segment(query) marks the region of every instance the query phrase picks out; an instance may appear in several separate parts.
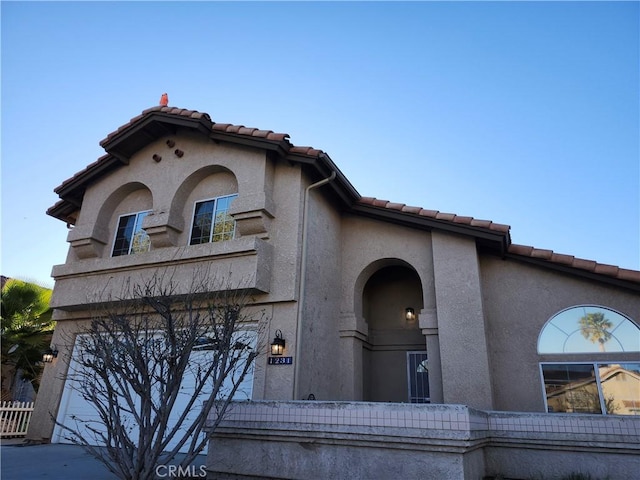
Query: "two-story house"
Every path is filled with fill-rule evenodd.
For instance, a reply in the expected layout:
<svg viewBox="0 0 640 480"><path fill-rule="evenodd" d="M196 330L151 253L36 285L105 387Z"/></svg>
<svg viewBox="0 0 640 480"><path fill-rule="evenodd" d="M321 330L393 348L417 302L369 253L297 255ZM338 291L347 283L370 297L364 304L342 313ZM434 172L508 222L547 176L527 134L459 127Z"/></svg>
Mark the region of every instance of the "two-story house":
<svg viewBox="0 0 640 480"><path fill-rule="evenodd" d="M52 302L58 327L53 342L62 351L56 362L46 367L29 438L62 441L51 418L61 421L82 413L82 400L63 380L73 346L63 340L78 332L91 316L92 305L118 295L124 282L140 282L162 269L171 269L176 278L189 278L197 266L230 275L230 280L250 288L254 301L267 311L269 339L281 332L290 362L272 366L267 344L252 377L252 399L284 403L307 399L357 405L423 404L462 405L481 411L526 412L533 414L584 412L603 416L640 412L639 374L640 370L640 272L511 243L508 225L361 196L324 151L292 145L287 134L215 122L203 112L166 107L149 108L100 142L106 154L55 188L61 200L46 212L69 226L67 261L53 268L55 285ZM225 441L239 452L238 423L219 439L219 452L225 452ZM303 470L275 468L272 477L303 478ZM607 389L614 370L631 385ZM588 402L571 393L586 385L591 396ZM258 475L259 465L252 470L248 461L242 474ZM350 456L339 465L355 462ZM311 462L308 468L324 468Z"/></svg>

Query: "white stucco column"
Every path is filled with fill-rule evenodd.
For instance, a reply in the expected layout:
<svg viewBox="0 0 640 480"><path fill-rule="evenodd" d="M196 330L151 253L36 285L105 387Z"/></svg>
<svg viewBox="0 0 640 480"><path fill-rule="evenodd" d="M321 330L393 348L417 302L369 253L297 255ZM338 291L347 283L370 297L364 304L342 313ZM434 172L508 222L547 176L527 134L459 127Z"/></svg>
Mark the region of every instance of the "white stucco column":
<svg viewBox="0 0 640 480"><path fill-rule="evenodd" d="M480 409L491 410L493 406L485 323L483 309L478 256L474 239L433 231L432 236L438 332L442 373L443 399L445 403L457 403Z"/></svg>

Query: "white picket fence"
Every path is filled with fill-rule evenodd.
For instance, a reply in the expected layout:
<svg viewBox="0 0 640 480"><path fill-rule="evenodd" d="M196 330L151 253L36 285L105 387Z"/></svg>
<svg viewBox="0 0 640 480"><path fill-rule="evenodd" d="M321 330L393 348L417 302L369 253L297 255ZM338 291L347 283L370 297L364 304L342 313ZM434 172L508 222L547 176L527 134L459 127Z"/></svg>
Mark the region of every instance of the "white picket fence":
<svg viewBox="0 0 640 480"><path fill-rule="evenodd" d="M22 402L4 401L0 403L0 437L22 437L26 435L31 417L34 407L34 402Z"/></svg>

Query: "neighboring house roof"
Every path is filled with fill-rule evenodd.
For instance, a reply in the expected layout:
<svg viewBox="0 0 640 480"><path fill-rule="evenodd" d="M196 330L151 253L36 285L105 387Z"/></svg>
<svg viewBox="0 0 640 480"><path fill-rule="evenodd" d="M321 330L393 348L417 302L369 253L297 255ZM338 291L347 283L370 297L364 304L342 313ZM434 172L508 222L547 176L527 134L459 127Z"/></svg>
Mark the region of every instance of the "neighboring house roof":
<svg viewBox="0 0 640 480"><path fill-rule="evenodd" d="M62 199L46 211L52 216L73 225L87 187L112 171L129 163L131 156L148 144L164 136L174 134L179 127L200 133L217 142L225 142L265 149L273 155L293 163L301 164L315 179L328 178L333 172L337 176L329 185L341 201L347 211L358 215L427 230L437 229L474 237L480 247L496 252L503 256L571 273L576 273L598 280L605 280L640 291L640 272L555 253L550 250L543 250L511 243L509 226L465 216L425 209L368 197L361 196L324 151L310 147L295 146L289 140L289 134L236 125L213 122L208 114L192 110L169 107L156 106L146 110L113 132L100 142L107 154L66 180L54 190Z"/></svg>

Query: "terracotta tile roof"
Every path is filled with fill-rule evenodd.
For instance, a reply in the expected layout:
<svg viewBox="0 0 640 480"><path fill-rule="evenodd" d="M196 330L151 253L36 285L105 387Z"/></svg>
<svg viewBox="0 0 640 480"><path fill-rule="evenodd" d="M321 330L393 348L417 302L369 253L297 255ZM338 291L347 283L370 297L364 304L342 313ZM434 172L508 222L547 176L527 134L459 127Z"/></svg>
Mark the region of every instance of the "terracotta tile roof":
<svg viewBox="0 0 640 480"><path fill-rule="evenodd" d="M620 268L616 266L598 263L594 261L577 258L571 255L559 254L547 249L540 249L530 246L513 244L508 240L507 252L511 255L535 259L609 277L621 280L640 283L640 271ZM398 203L391 202L371 197L361 197L357 203L388 209L414 215L423 216L447 222L475 227L508 234L510 230L510 226L493 222L488 220L479 220L472 217L440 212L436 210L430 210Z"/></svg>
<svg viewBox="0 0 640 480"><path fill-rule="evenodd" d="M616 278L622 280L640 283L640 271L626 269L611 265L598 263L595 261L578 258L570 255L556 253L551 250L538 249L534 247L516 244L510 244L508 248L508 253L519 256L545 260L552 263L559 264L589 272Z"/></svg>
<svg viewBox="0 0 640 480"><path fill-rule="evenodd" d="M214 123L208 114L194 110L171 107L154 106L145 110L139 115L132 118L126 123L107 135L99 144L103 147L118 135L151 113L157 112L195 119L204 119L210 122L212 131L239 135L245 137L253 137L270 141L286 143L288 153L318 158L324 151L310 147L292 145L289 141L290 136L286 133L277 133L270 130L264 130L226 123ZM72 184L100 169L112 165L120 164L118 160L110 154L107 153L94 162L64 181L54 191L59 193Z"/></svg>
<svg viewBox="0 0 640 480"><path fill-rule="evenodd" d="M156 106L145 110L109 135L99 143L103 147L121 133L134 125L146 116L155 112L198 120L204 120L205 124L210 124L211 131L245 138L250 137L277 144L288 154L303 156L324 160L330 171L337 171L345 185L352 189L348 202L355 201L355 205L372 206L394 212L432 219L449 224L470 227L495 234L502 234L505 240L508 254L556 265L568 267L625 281L640 283L640 272L603 264L528 246L510 244L510 226L465 216L441 212L370 197L361 197L323 151L312 147L296 146L290 143L288 134L231 124L213 122L208 114L199 111L165 106ZM63 199L50 208L49 212L61 218L63 207L71 207L75 195L81 201L85 185L104 172L122 165L122 161L108 153L59 185L55 190Z"/></svg>
<svg viewBox="0 0 640 480"><path fill-rule="evenodd" d="M242 135L247 135L260 138L264 138L268 140L284 141L289 139L289 135L285 133L275 133L270 130L262 130L255 128L248 128L241 125L226 124L220 123L214 123L211 130L220 131L227 133L234 133Z"/></svg>
<svg viewBox="0 0 640 480"><path fill-rule="evenodd" d="M496 223L488 220L480 220L467 216L461 216L451 213L445 213L434 210L423 209L422 207L409 206L399 203L395 203L371 197L361 197L358 202L365 205L372 205L378 207L431 218L439 220L481 228L504 233L510 232L510 226Z"/></svg>
<svg viewBox="0 0 640 480"><path fill-rule="evenodd" d="M213 131L249 136L275 141L287 141L291 137L286 133L277 133L270 130L265 130L226 123L217 123L213 122L208 114L194 110L184 109L166 106L166 107L157 106L145 110L139 115L133 118L127 123L121 126L100 142L100 145L103 146L120 133L130 127L150 113L158 112L195 119L203 118L211 122ZM290 151L296 153L300 153L311 156L317 156L323 151L309 147L301 147L291 146Z"/></svg>
<svg viewBox="0 0 640 480"><path fill-rule="evenodd" d="M97 159L97 160L88 165L82 170L78 172L71 177L63 181L59 186L54 189L54 192L58 193L62 190L68 185L74 182L83 176L105 164L109 161L114 161L115 159L109 154L105 154Z"/></svg>
<svg viewBox="0 0 640 480"><path fill-rule="evenodd" d="M211 122L210 116L206 113L193 110L183 109L165 106L167 107L156 106L145 110L139 115L133 118L127 123L121 126L113 132L107 135L108 136L99 143L102 146L107 143L114 137L124 130L125 130L135 123L143 118L148 114L154 112L160 112L189 118L198 119L203 118Z"/></svg>

